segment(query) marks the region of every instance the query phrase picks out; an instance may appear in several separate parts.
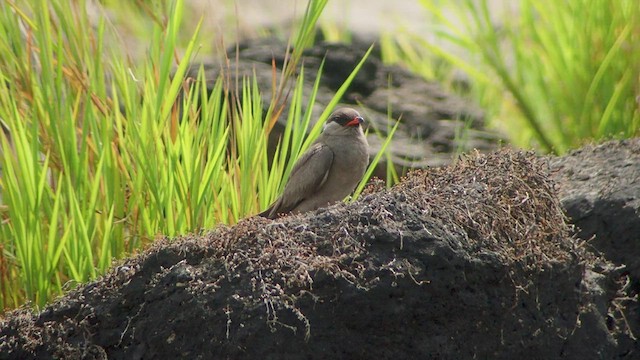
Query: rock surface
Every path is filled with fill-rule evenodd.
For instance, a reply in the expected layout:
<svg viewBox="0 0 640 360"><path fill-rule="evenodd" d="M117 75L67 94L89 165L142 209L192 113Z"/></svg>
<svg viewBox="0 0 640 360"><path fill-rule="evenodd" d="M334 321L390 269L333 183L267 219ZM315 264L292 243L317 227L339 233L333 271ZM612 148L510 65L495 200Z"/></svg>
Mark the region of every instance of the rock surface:
<svg viewBox="0 0 640 360"><path fill-rule="evenodd" d="M640 307L638 301L640 290L640 139L609 142L596 146L591 145L575 151L564 157L552 159L551 164L563 206L577 228L578 237L587 240L591 247L615 264L620 275L619 289L612 302L613 306L610 316L611 325L620 329L616 336L619 343L619 356L640 357Z"/></svg>
<svg viewBox="0 0 640 360"><path fill-rule="evenodd" d="M359 201L273 221L251 217L232 227L220 227L209 234L162 241L144 253L123 263L98 280L74 290L35 315L25 308L11 313L0 323L0 358L225 358L310 359L343 358L409 359L538 358L592 359L637 358L638 352L618 310L626 311L628 321L637 321L629 311L634 303L623 298L637 296L622 280L630 278L618 257L611 262L594 254L586 241L572 236L549 172L548 159L504 149L496 153L466 157L453 166L411 173L401 184L387 191L372 185ZM610 158L629 159L638 141L607 144L550 161L565 205L580 192L570 165L588 161L599 162L599 180L616 165Z"/></svg>

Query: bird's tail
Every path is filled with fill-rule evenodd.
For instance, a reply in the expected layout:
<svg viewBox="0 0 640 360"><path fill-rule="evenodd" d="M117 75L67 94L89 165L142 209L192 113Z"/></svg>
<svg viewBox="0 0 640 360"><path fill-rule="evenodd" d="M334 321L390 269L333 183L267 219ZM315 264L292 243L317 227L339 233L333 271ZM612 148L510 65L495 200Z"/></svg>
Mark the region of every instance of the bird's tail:
<svg viewBox="0 0 640 360"><path fill-rule="evenodd" d="M277 201L272 204L265 210L256 215L270 219L274 219L278 217L277 215L277 211L275 211L275 210L278 205L278 201Z"/></svg>
<svg viewBox="0 0 640 360"><path fill-rule="evenodd" d="M264 217L269 219L273 219L274 217L271 216L273 205L262 212L258 213L257 216Z"/></svg>

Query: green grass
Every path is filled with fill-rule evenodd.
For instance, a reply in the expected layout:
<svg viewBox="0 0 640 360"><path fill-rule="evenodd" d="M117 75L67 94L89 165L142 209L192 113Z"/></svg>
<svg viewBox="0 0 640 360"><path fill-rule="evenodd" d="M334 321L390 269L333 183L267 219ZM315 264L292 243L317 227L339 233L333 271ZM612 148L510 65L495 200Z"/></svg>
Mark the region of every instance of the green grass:
<svg viewBox="0 0 640 360"><path fill-rule="evenodd" d="M65 289L94 278L109 268L114 260L142 249L159 236L170 236L209 229L220 223L231 224L266 207L281 191L294 162L321 131L321 127L369 53L365 56L314 126L311 113L321 74L306 74L299 64L301 49L312 44L315 24L327 1L311 1L292 38L293 49L282 72L274 71L273 96L266 112L255 77L206 79L201 67L195 80L186 76L201 45L200 23L187 24L194 29L187 37L182 21L193 16L181 1L162 2L150 7L147 2L105 1L108 10L136 25L127 31L138 34L146 47L134 61L127 54L127 46L118 30L104 15L91 22L82 1L33 1L7 2L0 10L0 119L5 130L0 136L2 170L0 216L0 309L10 309L27 302L39 308ZM267 155L267 141L274 124L282 115L286 99L290 105L286 127L272 161ZM316 77L316 87L303 104L303 81L306 76ZM207 90L207 79L213 87ZM294 68L301 69L294 77Z"/></svg>
<svg viewBox="0 0 640 360"><path fill-rule="evenodd" d="M392 38L388 37L381 42L385 59L389 62L401 62L427 78L451 82L452 69L462 70L469 76L474 97L487 112L492 125L506 132L513 143L524 148L534 147L546 152L561 154L586 142L637 136L640 131L640 106L638 100L640 93L640 47L636 46L640 40L640 2L633 0L610 1L604 0L541 1L523 0L516 2L505 2L504 11L491 13L487 0L463 0L452 2L433 0L419 0L431 18L433 36L428 38L422 34L405 34Z"/></svg>

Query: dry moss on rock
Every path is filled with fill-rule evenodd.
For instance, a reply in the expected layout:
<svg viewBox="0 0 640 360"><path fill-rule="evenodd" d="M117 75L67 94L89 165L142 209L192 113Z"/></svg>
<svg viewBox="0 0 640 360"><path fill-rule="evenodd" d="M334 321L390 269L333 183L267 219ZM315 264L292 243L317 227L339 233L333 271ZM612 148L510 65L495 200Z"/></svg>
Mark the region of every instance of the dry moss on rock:
<svg viewBox="0 0 640 360"><path fill-rule="evenodd" d="M554 182L549 179L549 161L538 157L532 152L515 152L504 149L489 155L462 156L453 166L414 172L393 191L406 195L408 200L428 212L430 216L442 219L445 223L461 226L468 237L467 246L476 251L494 251L505 264L518 263L526 269L538 269L551 261L565 262L573 259L575 249L582 246L578 240L570 240L571 228L567 223L562 207L556 195Z"/></svg>

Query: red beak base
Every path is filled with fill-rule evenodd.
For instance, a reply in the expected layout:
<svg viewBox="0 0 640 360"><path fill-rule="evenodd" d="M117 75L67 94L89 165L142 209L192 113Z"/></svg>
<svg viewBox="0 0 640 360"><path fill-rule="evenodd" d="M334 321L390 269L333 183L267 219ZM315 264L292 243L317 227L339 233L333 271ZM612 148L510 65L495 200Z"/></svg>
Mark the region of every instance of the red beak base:
<svg viewBox="0 0 640 360"><path fill-rule="evenodd" d="M364 120L362 117L358 116L352 119L352 120L345 124L345 126L357 126L364 122Z"/></svg>

